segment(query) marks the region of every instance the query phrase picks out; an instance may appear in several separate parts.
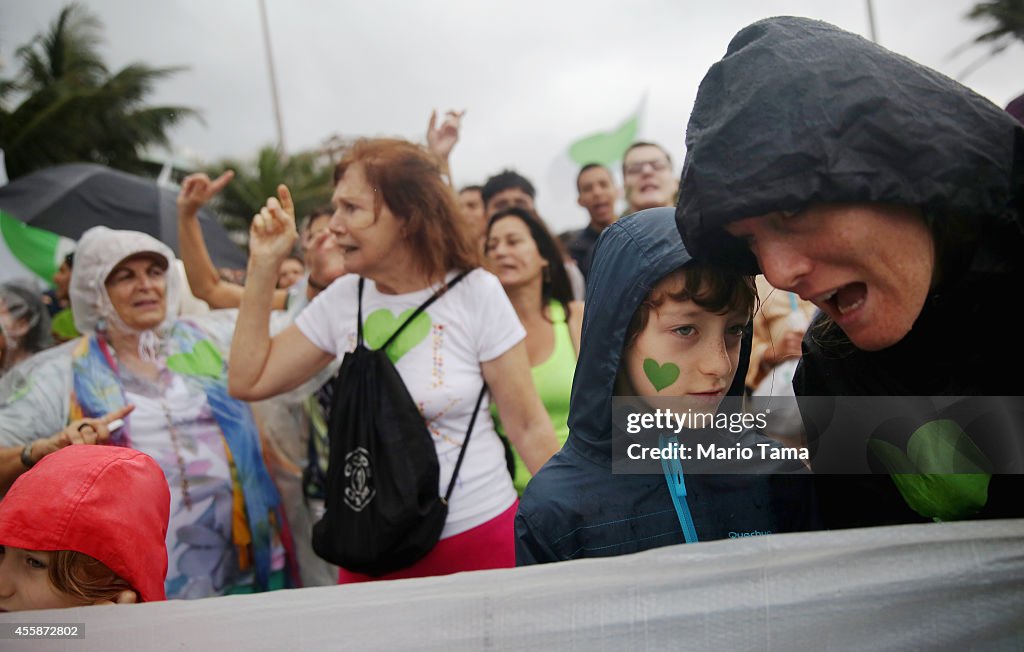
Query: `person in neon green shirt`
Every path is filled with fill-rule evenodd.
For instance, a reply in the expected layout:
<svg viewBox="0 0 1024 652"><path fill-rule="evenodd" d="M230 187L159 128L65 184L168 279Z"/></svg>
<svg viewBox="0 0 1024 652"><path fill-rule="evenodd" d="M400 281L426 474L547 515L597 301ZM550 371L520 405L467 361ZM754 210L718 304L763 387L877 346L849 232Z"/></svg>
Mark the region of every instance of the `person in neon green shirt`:
<svg viewBox="0 0 1024 652"><path fill-rule="evenodd" d="M563 255L556 241L540 218L526 209L513 207L496 212L489 220L486 243L486 252L489 268L498 277L527 333L526 343L534 384L551 419L560 444L564 444L569 432L567 423L572 383L579 347L583 313L583 302L574 301L570 282L563 263ZM520 496L531 476L517 451L513 450L515 465L513 476L514 484ZM491 409L499 434L504 432L493 404Z"/></svg>

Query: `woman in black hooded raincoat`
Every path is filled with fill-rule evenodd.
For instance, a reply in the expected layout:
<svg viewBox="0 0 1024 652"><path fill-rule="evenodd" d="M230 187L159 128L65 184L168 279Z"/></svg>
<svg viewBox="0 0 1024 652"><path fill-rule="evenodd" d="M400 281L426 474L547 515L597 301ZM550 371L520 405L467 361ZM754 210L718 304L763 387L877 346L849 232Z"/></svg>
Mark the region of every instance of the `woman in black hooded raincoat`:
<svg viewBox="0 0 1024 652"><path fill-rule="evenodd" d="M695 259L730 263L747 272L762 271L770 283L814 302L822 311L804 339L804 357L793 383L797 396L911 396L906 405L944 405L928 397L1024 396L1024 343L1010 315L1024 281L1024 127L988 101L950 79L853 34L812 19L780 17L757 22L735 35L724 58L712 67L701 84L687 130L687 153L676 220L686 246ZM818 480L818 497L828 526L846 527L948 519L1020 516L1023 512L1020 475L900 476L824 476ZM1007 468L1019 470L1023 442L1019 401L996 406L1000 416L981 421L1000 432L997 452L981 451ZM809 437L814 438L826 422L804 413ZM930 418L949 416L936 407Z"/></svg>

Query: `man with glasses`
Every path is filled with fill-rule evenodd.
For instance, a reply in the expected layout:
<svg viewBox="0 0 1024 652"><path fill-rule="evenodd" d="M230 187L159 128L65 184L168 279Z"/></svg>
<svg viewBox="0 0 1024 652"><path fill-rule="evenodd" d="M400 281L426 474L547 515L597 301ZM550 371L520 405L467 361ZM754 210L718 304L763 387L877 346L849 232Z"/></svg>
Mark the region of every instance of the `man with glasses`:
<svg viewBox="0 0 1024 652"><path fill-rule="evenodd" d="M671 159L667 151L660 146L649 142L639 141L632 144L626 151L623 158L623 175L627 214L650 208L674 206L678 187L678 179L673 171Z"/></svg>

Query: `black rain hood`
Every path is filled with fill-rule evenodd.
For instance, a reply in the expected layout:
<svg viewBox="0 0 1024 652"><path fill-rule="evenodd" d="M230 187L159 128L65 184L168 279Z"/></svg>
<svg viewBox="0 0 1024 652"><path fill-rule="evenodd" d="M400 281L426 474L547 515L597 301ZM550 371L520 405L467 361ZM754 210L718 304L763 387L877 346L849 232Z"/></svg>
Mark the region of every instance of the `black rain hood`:
<svg viewBox="0 0 1024 652"><path fill-rule="evenodd" d="M1024 180L1024 127L995 105L955 81L862 38L817 20L780 16L760 21L740 31L732 40L723 59L712 66L700 86L687 129L687 148L676 218L683 239L696 259L734 265L753 274L758 265L747 249L721 229L730 222L779 210L798 210L813 202L887 202L920 207L929 219L964 218L972 224L995 223L1019 234Z"/></svg>
<svg viewBox="0 0 1024 652"><path fill-rule="evenodd" d="M672 208L656 208L642 211L615 223L605 229L594 250L594 262L588 282L581 345L571 398L569 421L570 435L567 444L595 462L611 466L612 396L628 327L634 313L651 290L663 277L692 261L675 228ZM750 336L744 339L737 371L728 395L741 396L750 352Z"/></svg>

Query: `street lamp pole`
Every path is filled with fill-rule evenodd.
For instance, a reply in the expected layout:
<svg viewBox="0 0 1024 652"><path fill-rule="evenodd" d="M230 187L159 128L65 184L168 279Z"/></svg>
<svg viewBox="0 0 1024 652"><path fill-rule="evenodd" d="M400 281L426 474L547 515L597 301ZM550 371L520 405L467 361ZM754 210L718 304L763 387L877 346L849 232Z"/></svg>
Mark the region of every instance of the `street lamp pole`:
<svg viewBox="0 0 1024 652"><path fill-rule="evenodd" d="M262 26L268 70L277 134L279 156L284 159L286 155L285 143L281 110L274 63L273 59L266 6L265 0L259 0Z"/></svg>

